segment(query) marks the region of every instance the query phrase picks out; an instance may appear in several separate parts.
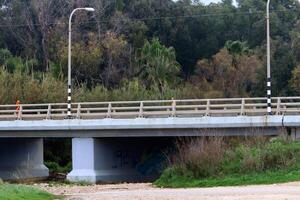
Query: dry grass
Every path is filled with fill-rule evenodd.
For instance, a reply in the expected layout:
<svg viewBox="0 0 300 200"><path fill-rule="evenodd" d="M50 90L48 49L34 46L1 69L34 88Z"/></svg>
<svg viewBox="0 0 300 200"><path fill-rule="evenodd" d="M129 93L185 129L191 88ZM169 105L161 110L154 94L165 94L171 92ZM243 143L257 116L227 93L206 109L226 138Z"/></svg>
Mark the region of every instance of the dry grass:
<svg viewBox="0 0 300 200"><path fill-rule="evenodd" d="M206 177L215 174L218 169L218 167L222 161L222 157L224 156L225 150L225 143L222 137L215 137L206 139L205 138L187 139L178 140L176 143L176 154L172 156L171 165L176 165L184 171L192 172L192 177Z"/></svg>
<svg viewBox="0 0 300 200"><path fill-rule="evenodd" d="M175 145L177 151L169 156L169 168L173 169L178 173L182 175L197 178L209 177L214 176L218 176L226 174L237 173L241 174L245 172L260 172L271 169L283 169L295 166L300 158L300 150L297 145L288 140L281 139L273 140L268 137L246 137L232 138L211 137L207 138L200 138L178 139Z"/></svg>

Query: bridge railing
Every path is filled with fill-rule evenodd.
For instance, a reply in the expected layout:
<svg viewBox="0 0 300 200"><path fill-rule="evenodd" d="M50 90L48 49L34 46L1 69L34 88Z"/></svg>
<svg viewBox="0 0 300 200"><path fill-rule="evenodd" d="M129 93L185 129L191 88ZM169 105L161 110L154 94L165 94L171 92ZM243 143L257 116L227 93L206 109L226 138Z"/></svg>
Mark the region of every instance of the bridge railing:
<svg viewBox="0 0 300 200"><path fill-rule="evenodd" d="M261 116L266 114L267 104L267 98L229 98L227 99L198 99L176 100L135 101L105 102L92 102L76 103L72 104L72 117L80 119L93 119L116 118L145 118L168 117L191 117L214 116L237 116L241 115L254 116ZM67 115L67 103L53 103L51 104L21 104L18 110L15 105L0 105L0 120L36 120L65 119ZM277 97L272 99L272 111L274 115L296 115L300 114L300 97Z"/></svg>

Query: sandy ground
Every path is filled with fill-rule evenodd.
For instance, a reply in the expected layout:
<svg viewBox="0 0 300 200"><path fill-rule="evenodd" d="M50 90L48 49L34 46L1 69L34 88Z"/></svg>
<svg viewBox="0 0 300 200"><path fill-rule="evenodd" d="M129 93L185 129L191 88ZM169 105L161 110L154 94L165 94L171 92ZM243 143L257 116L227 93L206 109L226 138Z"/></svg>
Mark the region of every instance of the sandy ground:
<svg viewBox="0 0 300 200"><path fill-rule="evenodd" d="M65 195L67 200L300 200L300 182L292 182L292 183L269 185L252 186L230 187L203 188L187 189L165 189L157 188L149 184L127 184L105 185L79 186L50 186L46 184L40 184L35 186L52 193L59 195Z"/></svg>

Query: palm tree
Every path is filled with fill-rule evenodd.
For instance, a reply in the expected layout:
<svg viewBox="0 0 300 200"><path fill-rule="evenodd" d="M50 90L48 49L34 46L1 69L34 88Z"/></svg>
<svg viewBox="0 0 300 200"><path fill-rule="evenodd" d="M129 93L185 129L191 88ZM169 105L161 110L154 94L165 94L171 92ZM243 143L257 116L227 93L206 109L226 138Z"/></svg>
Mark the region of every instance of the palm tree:
<svg viewBox="0 0 300 200"><path fill-rule="evenodd" d="M174 48L170 47L168 48L162 45L156 37L150 42L146 42L140 51L139 65L140 71L139 75L146 83L148 87L156 86L159 87L160 91L163 91L164 87L167 85L175 82L174 78L178 74L180 70L180 66L176 59L176 54Z"/></svg>
<svg viewBox="0 0 300 200"><path fill-rule="evenodd" d="M229 53L230 54L232 55L232 63L235 68L237 68L238 64L237 61L238 57L243 56L241 55L246 55L251 53L251 51L247 45L247 43L246 42L236 41L232 41L230 40L225 43L225 47Z"/></svg>

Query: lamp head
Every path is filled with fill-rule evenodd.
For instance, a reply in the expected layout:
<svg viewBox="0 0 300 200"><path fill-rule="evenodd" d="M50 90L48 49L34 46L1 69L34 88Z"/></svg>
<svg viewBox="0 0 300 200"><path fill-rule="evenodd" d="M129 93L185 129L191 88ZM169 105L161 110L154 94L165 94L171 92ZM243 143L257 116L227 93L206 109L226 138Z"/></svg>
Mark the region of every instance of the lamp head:
<svg viewBox="0 0 300 200"><path fill-rule="evenodd" d="M86 11L93 12L96 10L94 8L90 7L86 7L84 8Z"/></svg>

